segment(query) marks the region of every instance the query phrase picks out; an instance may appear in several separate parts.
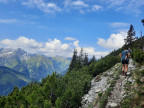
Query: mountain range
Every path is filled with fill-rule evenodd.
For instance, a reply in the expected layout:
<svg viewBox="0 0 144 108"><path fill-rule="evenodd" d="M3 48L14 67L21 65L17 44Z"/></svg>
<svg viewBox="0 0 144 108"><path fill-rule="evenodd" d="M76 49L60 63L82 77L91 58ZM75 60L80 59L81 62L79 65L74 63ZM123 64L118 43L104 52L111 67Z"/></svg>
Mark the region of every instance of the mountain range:
<svg viewBox="0 0 144 108"><path fill-rule="evenodd" d="M37 54L28 54L27 52L20 48L16 49L11 49L7 48L5 49L1 48L0 51L0 95L6 95L12 90L14 86L20 87L24 86L32 81L37 81L39 82L48 75L50 75L54 72L56 72L62 75L63 75L66 73L69 66L71 60L70 58L58 57L48 57L43 55Z"/></svg>

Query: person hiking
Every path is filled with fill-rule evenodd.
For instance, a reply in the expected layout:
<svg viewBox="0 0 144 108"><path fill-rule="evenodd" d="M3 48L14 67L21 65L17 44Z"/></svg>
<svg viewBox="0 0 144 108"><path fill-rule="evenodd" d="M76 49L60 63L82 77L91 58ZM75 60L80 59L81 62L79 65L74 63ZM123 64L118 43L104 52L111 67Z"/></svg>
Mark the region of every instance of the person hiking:
<svg viewBox="0 0 144 108"><path fill-rule="evenodd" d="M121 60L122 64L122 75L126 76L128 71L129 58L130 54L131 53L129 53L127 48L124 48L126 49L121 52L123 53L120 53Z"/></svg>

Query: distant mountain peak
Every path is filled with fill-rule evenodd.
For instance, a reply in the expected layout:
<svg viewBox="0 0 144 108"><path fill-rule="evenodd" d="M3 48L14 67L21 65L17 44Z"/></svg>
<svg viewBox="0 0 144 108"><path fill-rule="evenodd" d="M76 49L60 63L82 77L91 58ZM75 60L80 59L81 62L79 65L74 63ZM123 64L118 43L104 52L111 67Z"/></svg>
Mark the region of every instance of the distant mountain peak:
<svg viewBox="0 0 144 108"><path fill-rule="evenodd" d="M15 50L16 55L19 56L23 55L27 55L27 52L20 48L19 48Z"/></svg>

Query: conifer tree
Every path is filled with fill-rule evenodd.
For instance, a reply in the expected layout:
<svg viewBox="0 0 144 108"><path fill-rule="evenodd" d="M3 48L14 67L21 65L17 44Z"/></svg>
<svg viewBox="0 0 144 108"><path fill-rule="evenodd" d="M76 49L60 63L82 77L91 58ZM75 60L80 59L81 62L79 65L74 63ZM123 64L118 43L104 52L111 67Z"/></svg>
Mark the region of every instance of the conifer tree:
<svg viewBox="0 0 144 108"><path fill-rule="evenodd" d="M84 66L88 65L88 55L89 54L85 53L83 62L84 64Z"/></svg>
<svg viewBox="0 0 144 108"><path fill-rule="evenodd" d="M77 51L78 50L74 49L73 56L69 67L69 71L70 71L76 67L77 61L78 60Z"/></svg>
<svg viewBox="0 0 144 108"><path fill-rule="evenodd" d="M141 20L141 21L144 27L144 19Z"/></svg>
<svg viewBox="0 0 144 108"><path fill-rule="evenodd" d="M80 53L79 58L80 62L83 66L84 55L84 51L82 47Z"/></svg>
<svg viewBox="0 0 144 108"><path fill-rule="evenodd" d="M133 25L131 23L130 28L127 33L127 38L125 40L125 45L130 44L137 39L135 36L135 31Z"/></svg>
<svg viewBox="0 0 144 108"><path fill-rule="evenodd" d="M89 62L89 65L94 62L96 61L94 54L93 56Z"/></svg>

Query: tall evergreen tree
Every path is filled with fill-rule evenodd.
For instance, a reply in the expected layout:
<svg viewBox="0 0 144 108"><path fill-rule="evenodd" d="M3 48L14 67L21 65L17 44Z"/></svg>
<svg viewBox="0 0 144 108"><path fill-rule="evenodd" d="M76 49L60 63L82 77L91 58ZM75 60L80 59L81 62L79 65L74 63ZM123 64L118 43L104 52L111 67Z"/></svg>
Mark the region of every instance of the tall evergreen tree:
<svg viewBox="0 0 144 108"><path fill-rule="evenodd" d="M92 63L96 61L94 54L93 56L89 62L88 64L90 65Z"/></svg>
<svg viewBox="0 0 144 108"><path fill-rule="evenodd" d="M69 67L69 71L70 71L76 67L77 61L78 60L77 51L78 50L74 49L72 60Z"/></svg>
<svg viewBox="0 0 144 108"><path fill-rule="evenodd" d="M88 65L88 55L89 54L85 53L83 62L84 66Z"/></svg>
<svg viewBox="0 0 144 108"><path fill-rule="evenodd" d="M133 25L131 23L130 27L129 31L128 29L127 38L125 40L125 45L130 44L137 39L135 36L135 31Z"/></svg>
<svg viewBox="0 0 144 108"><path fill-rule="evenodd" d="M144 27L144 19L141 20L141 21Z"/></svg>
<svg viewBox="0 0 144 108"><path fill-rule="evenodd" d="M82 65L83 65L84 55L84 51L82 47L80 51L79 59Z"/></svg>

